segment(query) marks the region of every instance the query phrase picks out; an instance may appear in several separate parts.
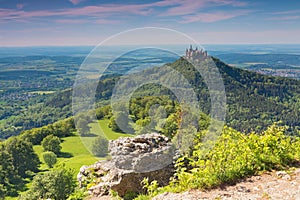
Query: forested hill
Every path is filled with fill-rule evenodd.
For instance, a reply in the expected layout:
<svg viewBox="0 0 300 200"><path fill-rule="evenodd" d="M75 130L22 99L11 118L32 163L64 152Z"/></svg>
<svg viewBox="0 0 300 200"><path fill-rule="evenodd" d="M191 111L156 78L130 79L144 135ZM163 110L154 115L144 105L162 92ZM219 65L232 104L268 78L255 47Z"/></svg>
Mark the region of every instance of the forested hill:
<svg viewBox="0 0 300 200"><path fill-rule="evenodd" d="M219 70L224 82L227 100L227 106L226 121L229 126L241 131L250 132L254 130L258 132L265 129L275 122L282 121L282 125L288 125L290 133L296 133L300 126L300 81L292 79L268 76L229 66L218 59L213 59ZM72 115L71 108L71 100L72 90L66 90L43 97L44 100L30 109L26 110L22 113L14 115L13 120L6 120L7 124L1 126L9 128L1 128L0 133L0 138L6 138L12 135L17 135L23 130L46 125L67 117ZM145 69L153 71L150 73L160 73L159 71L167 66L174 68L186 77L193 86L198 96L200 103L203 112L208 114L210 110L210 99L208 90L203 79L197 70L188 62L183 57L174 62L152 69ZM110 76L110 77L100 80L97 88L96 97L97 101L108 100L112 93L115 83L119 80L118 76ZM166 88L149 86L143 89L149 90L142 95L172 94ZM176 85L176 80L169 80L174 82ZM138 79L138 76L134 78Z"/></svg>
<svg viewBox="0 0 300 200"><path fill-rule="evenodd" d="M273 123L275 122L282 121L282 124L290 126L290 131L299 130L300 122L300 81L284 78L267 76L233 67L226 64L218 59L214 59L214 61L219 70L224 82L227 100L227 112L226 121L228 125L238 130L249 132L253 130L259 131L263 130ZM180 59L169 65L183 74L194 85L204 111L208 111L210 105L206 102L209 102L207 90L200 89L205 85L199 73L192 67L192 65L183 58Z"/></svg>
<svg viewBox="0 0 300 200"><path fill-rule="evenodd" d="M275 122L281 121L283 125L288 125L290 133L296 133L300 126L300 80L268 76L238 68L232 67L226 64L219 59L213 58L216 65L224 81L225 89L227 100L227 106L226 121L228 125L238 130L247 132L256 131L260 132ZM208 114L210 110L210 99L208 90L199 72L184 58L181 58L176 61L157 68L147 69L152 71L148 73L160 74L166 66L171 67L184 75L187 80L192 84L200 102L200 106L203 112ZM98 101L109 98L114 87L114 83L119 80L118 77L110 78L99 81L96 96ZM148 86L136 92L142 95L148 95L171 94L166 88L155 86ZM166 73L166 77L159 75L160 79L168 78ZM175 85L177 80L172 78ZM139 75L133 78L138 79Z"/></svg>

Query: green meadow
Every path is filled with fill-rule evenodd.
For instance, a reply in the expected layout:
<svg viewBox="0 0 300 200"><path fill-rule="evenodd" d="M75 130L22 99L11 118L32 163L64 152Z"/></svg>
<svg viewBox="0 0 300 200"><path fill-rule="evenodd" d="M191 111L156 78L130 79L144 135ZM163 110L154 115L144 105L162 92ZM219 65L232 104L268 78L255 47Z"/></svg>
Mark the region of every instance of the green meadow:
<svg viewBox="0 0 300 200"><path fill-rule="evenodd" d="M128 134L118 133L111 130L108 126L109 119L102 120L96 121L89 124L90 128L91 135L87 137L81 137L76 133L72 136L66 137L61 139L62 141L61 145L62 147L61 154L58 158L57 165L64 164L68 168L72 168L78 172L81 166L86 165L90 165L96 162L96 161L106 159L104 158L99 158L92 155L91 150L94 141L97 136L102 135L106 137L107 139L112 140L116 139L120 137L126 137L131 136ZM41 161L40 170L47 170L48 168L44 162L42 156L43 150L41 145L35 145L34 148L35 151L38 155Z"/></svg>

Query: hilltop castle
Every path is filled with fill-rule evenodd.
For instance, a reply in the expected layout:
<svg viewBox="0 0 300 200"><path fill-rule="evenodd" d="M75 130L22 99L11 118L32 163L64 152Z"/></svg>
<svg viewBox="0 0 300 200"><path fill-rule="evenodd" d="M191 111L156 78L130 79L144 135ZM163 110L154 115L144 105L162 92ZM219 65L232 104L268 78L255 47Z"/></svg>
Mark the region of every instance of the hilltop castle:
<svg viewBox="0 0 300 200"><path fill-rule="evenodd" d="M192 45L191 44L189 49L186 49L186 53L185 58L190 59L196 61L205 60L208 56L207 51L203 51L202 49L198 50L197 46L196 49L193 49Z"/></svg>

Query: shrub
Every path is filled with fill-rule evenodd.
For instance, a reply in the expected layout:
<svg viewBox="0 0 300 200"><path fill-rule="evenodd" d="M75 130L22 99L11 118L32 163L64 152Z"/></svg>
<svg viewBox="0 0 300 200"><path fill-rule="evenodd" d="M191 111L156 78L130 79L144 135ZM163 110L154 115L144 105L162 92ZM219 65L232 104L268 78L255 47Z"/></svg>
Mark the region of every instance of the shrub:
<svg viewBox="0 0 300 200"><path fill-rule="evenodd" d="M61 149L60 143L61 143L59 138L57 136L51 135L49 135L43 139L42 143L41 143L44 150L45 151L51 151L55 153L55 154L59 154Z"/></svg>
<svg viewBox="0 0 300 200"><path fill-rule="evenodd" d="M108 141L105 137L101 136L98 136L95 140L93 145L92 148L92 153L96 156L101 157L105 157L107 155L108 151Z"/></svg>
<svg viewBox="0 0 300 200"><path fill-rule="evenodd" d="M90 133L90 127L88 125L88 121L86 119L82 118L80 118L77 123L76 126L77 124L78 133L82 136L88 136Z"/></svg>
<svg viewBox="0 0 300 200"><path fill-rule="evenodd" d="M247 176L252 175L265 170L280 169L293 164L295 161L299 160L299 153L300 139L296 137L286 136L284 133L287 128L274 125L261 134L252 133L248 135L243 134L225 126L222 134L218 139L213 148L207 152L202 149L203 145L199 139L191 157L181 157L177 162L177 180L173 181L172 184L177 190L184 190L194 188L211 188L219 185L223 183L234 182ZM188 165L185 164L188 159Z"/></svg>
<svg viewBox="0 0 300 200"><path fill-rule="evenodd" d="M51 168L55 165L57 161L57 157L56 154L50 151L46 151L48 152L44 152L42 155L45 162L49 168Z"/></svg>
<svg viewBox="0 0 300 200"><path fill-rule="evenodd" d="M75 187L75 182L73 174L74 172L64 168L62 169L57 169L52 171L44 172L46 173L36 175L33 180L30 189L19 197L20 200L29 200L48 199L63 200L67 199L70 194L74 191Z"/></svg>

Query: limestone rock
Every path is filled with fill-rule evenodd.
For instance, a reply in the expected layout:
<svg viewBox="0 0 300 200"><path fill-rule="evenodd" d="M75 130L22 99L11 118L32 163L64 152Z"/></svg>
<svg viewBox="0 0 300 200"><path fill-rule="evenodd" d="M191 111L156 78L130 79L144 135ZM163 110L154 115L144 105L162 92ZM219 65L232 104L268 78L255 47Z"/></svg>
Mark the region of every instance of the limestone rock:
<svg viewBox="0 0 300 200"><path fill-rule="evenodd" d="M99 197L108 194L110 189L116 191L120 196L124 196L128 192L135 192L140 193L145 192L140 182L145 178L148 178L150 182L154 180L158 181L159 185L162 186L169 184L169 179L174 175L174 169L173 162L175 158L176 151L170 140L166 137L157 133L153 133L149 134L141 135L132 138L126 137L117 139L119 140L110 141L109 148L109 152L111 156L111 161L100 161L91 166L83 166L77 176L80 186L85 187L93 182L96 184L89 188L89 193L93 196Z"/></svg>

